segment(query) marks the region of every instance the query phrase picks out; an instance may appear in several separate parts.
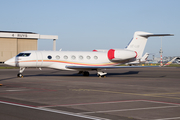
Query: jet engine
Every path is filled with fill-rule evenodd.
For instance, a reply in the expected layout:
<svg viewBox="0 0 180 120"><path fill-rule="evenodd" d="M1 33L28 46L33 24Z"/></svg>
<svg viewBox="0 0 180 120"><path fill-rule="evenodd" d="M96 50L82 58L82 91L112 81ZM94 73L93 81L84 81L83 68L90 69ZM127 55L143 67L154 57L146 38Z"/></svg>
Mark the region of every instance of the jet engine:
<svg viewBox="0 0 180 120"><path fill-rule="evenodd" d="M124 49L110 49L107 54L107 55L109 59L109 60L114 61L120 61L132 59L137 57L137 52L136 51L132 51Z"/></svg>

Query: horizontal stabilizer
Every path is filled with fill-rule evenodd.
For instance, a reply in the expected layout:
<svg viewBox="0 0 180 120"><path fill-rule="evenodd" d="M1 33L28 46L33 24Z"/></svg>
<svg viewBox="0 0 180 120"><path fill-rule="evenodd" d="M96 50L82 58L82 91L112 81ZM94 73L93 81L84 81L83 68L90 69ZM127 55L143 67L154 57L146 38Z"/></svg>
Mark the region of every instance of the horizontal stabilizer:
<svg viewBox="0 0 180 120"><path fill-rule="evenodd" d="M141 36L141 34L138 36L147 37L160 36L174 36L174 34L142 34Z"/></svg>

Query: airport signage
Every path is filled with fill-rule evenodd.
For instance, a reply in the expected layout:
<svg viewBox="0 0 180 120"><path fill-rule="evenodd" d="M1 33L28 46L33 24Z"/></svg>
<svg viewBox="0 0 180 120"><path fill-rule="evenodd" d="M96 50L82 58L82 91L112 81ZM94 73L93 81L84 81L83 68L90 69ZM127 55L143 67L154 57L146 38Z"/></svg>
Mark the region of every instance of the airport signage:
<svg viewBox="0 0 180 120"><path fill-rule="evenodd" d="M24 38L29 39L27 38L31 39L30 38L38 39L39 38L39 34L34 34L20 33L0 33L0 37L4 38L2 37L7 38Z"/></svg>
<svg viewBox="0 0 180 120"><path fill-rule="evenodd" d="M23 33L10 32L8 33L4 32L0 32L0 38L20 38L24 39L22 38L27 39L58 39L58 36L54 35L43 35L37 34L25 33L21 32Z"/></svg>

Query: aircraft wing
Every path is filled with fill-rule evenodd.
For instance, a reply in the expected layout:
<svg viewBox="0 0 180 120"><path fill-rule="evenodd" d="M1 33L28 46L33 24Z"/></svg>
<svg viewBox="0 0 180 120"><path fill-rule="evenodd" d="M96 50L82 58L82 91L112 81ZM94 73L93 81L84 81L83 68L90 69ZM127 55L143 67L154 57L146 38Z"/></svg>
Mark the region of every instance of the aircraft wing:
<svg viewBox="0 0 180 120"><path fill-rule="evenodd" d="M91 70L104 69L112 69L125 68L138 68L151 67L160 67L158 66L66 66L66 68L71 69L84 70Z"/></svg>

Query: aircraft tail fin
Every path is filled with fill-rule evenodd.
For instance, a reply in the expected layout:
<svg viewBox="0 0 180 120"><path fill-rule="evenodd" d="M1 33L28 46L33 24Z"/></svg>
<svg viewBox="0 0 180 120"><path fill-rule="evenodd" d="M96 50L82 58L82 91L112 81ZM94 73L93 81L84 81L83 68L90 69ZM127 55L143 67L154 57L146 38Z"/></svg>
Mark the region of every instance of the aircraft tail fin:
<svg viewBox="0 0 180 120"><path fill-rule="evenodd" d="M144 55L140 60L140 62L146 62L147 59L149 55L149 53L145 53Z"/></svg>
<svg viewBox="0 0 180 120"><path fill-rule="evenodd" d="M142 57L143 52L147 42L148 37L161 36L173 36L173 34L155 34L146 32L138 31L134 33L134 37L133 38L127 46L126 49L134 51L138 52L137 53L137 57L136 57L137 59Z"/></svg>
<svg viewBox="0 0 180 120"><path fill-rule="evenodd" d="M177 57L174 57L171 61L167 62L164 66L170 65L173 61L177 59Z"/></svg>

